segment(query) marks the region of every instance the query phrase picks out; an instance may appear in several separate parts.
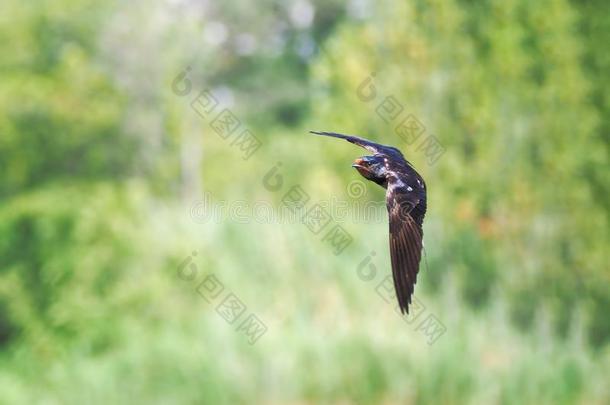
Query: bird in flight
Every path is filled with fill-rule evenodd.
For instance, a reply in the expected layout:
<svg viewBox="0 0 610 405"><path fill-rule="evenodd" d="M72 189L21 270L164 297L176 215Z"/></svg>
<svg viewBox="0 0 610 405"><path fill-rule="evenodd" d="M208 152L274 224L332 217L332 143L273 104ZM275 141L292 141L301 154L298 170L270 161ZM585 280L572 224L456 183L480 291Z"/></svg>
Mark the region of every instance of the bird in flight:
<svg viewBox="0 0 610 405"><path fill-rule="evenodd" d="M411 302L420 262L423 243L423 232L422 225L426 210L426 186L424 180L404 157L400 151L396 148L375 143L359 137L330 132L309 131L314 134L344 139L371 152L373 156L364 156L355 160L352 165L363 177L383 187L386 191L386 202L389 218L389 236L390 252L394 285L399 306L402 313L408 313L408 306Z"/></svg>

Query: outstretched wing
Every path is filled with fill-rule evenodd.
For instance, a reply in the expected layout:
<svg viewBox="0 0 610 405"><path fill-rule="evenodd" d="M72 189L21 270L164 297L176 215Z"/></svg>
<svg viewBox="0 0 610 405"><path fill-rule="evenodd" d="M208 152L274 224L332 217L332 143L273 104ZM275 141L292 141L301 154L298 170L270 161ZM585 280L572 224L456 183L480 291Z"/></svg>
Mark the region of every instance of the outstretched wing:
<svg viewBox="0 0 610 405"><path fill-rule="evenodd" d="M373 153L378 154L384 153L387 154L398 153L401 157L402 155L399 150L393 147L388 146L375 143L365 139L355 136L342 134L331 132L314 131L310 131L310 133L338 138L347 140L349 142L360 146Z"/></svg>
<svg viewBox="0 0 610 405"><path fill-rule="evenodd" d="M388 185L386 200L389 217L389 239L393 278L398 301L402 313L408 312L408 306L411 302L411 297L413 293L421 257L423 232L418 218L414 218L423 205L425 214L425 200L421 200L414 191L409 191L406 186L400 186L391 181Z"/></svg>

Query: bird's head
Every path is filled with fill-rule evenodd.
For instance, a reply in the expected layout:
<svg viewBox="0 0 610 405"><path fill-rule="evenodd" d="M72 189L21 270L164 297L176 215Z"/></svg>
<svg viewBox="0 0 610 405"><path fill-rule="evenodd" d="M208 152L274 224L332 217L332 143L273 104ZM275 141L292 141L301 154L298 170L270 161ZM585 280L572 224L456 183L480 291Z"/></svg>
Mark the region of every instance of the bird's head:
<svg viewBox="0 0 610 405"><path fill-rule="evenodd" d="M386 170L385 163L382 157L376 156L364 156L355 160L352 165L363 177L378 184L383 184L386 180Z"/></svg>

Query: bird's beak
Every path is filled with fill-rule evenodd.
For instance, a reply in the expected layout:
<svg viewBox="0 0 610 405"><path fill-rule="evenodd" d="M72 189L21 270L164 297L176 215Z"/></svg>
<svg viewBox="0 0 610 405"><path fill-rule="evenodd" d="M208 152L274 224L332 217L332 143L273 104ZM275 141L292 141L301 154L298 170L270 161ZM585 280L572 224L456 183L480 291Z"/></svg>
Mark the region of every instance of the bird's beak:
<svg viewBox="0 0 610 405"><path fill-rule="evenodd" d="M364 167L362 164L364 161L364 159L360 158L358 158L353 162L352 167L356 168L361 167L361 168Z"/></svg>

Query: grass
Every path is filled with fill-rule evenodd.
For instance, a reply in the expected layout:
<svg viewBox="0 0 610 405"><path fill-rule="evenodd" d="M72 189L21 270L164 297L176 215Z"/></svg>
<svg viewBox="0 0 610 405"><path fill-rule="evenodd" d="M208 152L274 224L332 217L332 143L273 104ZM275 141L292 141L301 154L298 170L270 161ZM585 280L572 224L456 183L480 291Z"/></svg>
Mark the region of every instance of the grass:
<svg viewBox="0 0 610 405"><path fill-rule="evenodd" d="M181 206L154 206L155 215L140 213L146 220L139 231L131 269L120 277L120 292L109 296L106 305L121 308L111 315L95 316L83 308L80 333L73 338L57 334L15 342L0 358L0 402L10 404L29 403L62 404L66 403L295 404L321 404L342 403L375 404L411 403L426 404L598 404L609 403L610 351L602 349L595 352L583 344L583 329L575 326L567 338L559 338L550 333L543 309L531 330L521 331L512 326L505 299L497 291L487 307L475 310L461 301L459 289L451 277L445 277L436 294L427 296L423 287L417 291L427 313L434 314L448 330L431 346L417 324L404 322L374 290L389 269L387 255L379 253L374 260L379 272L373 281L359 280L355 269L370 249L385 253L385 225L372 228L372 238L364 243L358 238L343 255L335 256L301 224L268 225L256 224L193 224L184 213L189 209ZM196 294L197 284L211 272L266 324L268 331L254 345L216 312L215 307ZM196 248L197 279L187 282L177 277L176 266ZM426 269L420 278L425 286Z"/></svg>

